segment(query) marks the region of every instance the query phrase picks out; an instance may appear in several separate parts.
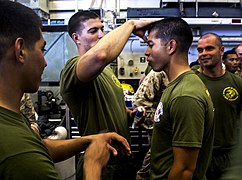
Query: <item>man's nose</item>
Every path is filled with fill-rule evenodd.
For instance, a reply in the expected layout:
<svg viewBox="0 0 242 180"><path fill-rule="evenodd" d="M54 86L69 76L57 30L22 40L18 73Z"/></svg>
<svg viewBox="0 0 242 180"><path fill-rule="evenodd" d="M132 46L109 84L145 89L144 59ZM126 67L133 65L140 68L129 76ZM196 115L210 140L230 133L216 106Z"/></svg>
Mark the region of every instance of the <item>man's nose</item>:
<svg viewBox="0 0 242 180"><path fill-rule="evenodd" d="M104 32L101 30L99 30L98 37L101 38L104 36Z"/></svg>
<svg viewBox="0 0 242 180"><path fill-rule="evenodd" d="M150 54L149 50L147 49L149 48L146 49L144 54L147 56L151 55Z"/></svg>

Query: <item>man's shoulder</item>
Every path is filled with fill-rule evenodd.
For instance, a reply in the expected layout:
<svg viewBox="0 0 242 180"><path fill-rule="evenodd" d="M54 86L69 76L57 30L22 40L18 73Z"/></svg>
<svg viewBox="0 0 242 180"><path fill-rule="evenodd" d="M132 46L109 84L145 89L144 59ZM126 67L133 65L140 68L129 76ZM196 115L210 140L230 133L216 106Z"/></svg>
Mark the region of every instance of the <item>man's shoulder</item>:
<svg viewBox="0 0 242 180"><path fill-rule="evenodd" d="M202 96L206 94L206 87L202 81L194 72L190 71L185 74L184 75L182 79L176 86L175 91L179 96L190 97L196 98Z"/></svg>
<svg viewBox="0 0 242 180"><path fill-rule="evenodd" d="M240 81L242 81L242 78L237 75L237 74L229 72L230 71L226 71L226 74L232 77L233 78L235 78L239 80Z"/></svg>
<svg viewBox="0 0 242 180"><path fill-rule="evenodd" d="M237 83L242 84L242 78L235 74L230 72L226 72L226 74L225 74L228 78L229 79L232 81L236 82Z"/></svg>
<svg viewBox="0 0 242 180"><path fill-rule="evenodd" d="M184 76L182 82L184 83L185 82L191 84L201 84L202 81L200 79L196 73L191 70L187 72L184 74Z"/></svg>
<svg viewBox="0 0 242 180"><path fill-rule="evenodd" d="M68 60L67 61L65 64L64 69L67 68L72 65L76 63L78 59L78 56L76 56Z"/></svg>

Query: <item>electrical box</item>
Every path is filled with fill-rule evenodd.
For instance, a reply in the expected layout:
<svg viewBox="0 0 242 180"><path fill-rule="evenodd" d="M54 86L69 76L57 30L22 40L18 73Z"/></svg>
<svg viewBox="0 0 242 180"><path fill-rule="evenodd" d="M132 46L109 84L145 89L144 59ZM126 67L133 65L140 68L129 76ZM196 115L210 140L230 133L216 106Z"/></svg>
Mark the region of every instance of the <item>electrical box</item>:
<svg viewBox="0 0 242 180"><path fill-rule="evenodd" d="M39 15L41 19L49 19L49 1L47 0L16 0L16 2L18 2L32 9Z"/></svg>

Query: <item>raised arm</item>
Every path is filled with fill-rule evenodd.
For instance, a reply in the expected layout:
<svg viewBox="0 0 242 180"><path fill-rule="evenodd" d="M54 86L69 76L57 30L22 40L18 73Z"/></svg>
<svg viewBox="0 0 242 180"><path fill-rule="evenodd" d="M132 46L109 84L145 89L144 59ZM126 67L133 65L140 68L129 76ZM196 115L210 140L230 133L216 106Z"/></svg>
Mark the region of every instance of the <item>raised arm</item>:
<svg viewBox="0 0 242 180"><path fill-rule="evenodd" d="M116 59L123 49L131 34L133 32L137 35L146 40L144 27L148 26L152 21L129 20L121 26L117 28L110 32L101 39L99 40L97 44L80 57L77 64L76 72L78 79L82 82L87 82L97 77L102 71L105 67L105 66L111 62Z"/></svg>

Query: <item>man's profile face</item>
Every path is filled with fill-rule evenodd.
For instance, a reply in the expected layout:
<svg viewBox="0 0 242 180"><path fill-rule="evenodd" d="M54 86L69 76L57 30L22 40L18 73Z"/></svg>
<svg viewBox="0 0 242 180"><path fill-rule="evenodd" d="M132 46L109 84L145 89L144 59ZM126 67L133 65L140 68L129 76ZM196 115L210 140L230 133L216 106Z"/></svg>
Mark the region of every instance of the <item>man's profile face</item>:
<svg viewBox="0 0 242 180"><path fill-rule="evenodd" d="M166 50L167 50L167 42L165 42L161 39L160 38L156 38L156 35L157 31L155 30L153 31L151 31L148 36L148 40L147 42L148 46L145 52L146 57L147 55L147 60L149 64L152 68L153 70L158 72L165 69L162 69L166 66L169 60L169 56Z"/></svg>
<svg viewBox="0 0 242 180"><path fill-rule="evenodd" d="M39 82L40 84L42 74L47 64L45 59L44 57L44 53L46 42L43 37L41 31L41 38L37 41L32 49L27 49L25 55L24 54L25 61L24 59L25 67L25 74L24 72L25 77L26 87L29 89L26 89L26 92L33 93L37 91L39 87Z"/></svg>

